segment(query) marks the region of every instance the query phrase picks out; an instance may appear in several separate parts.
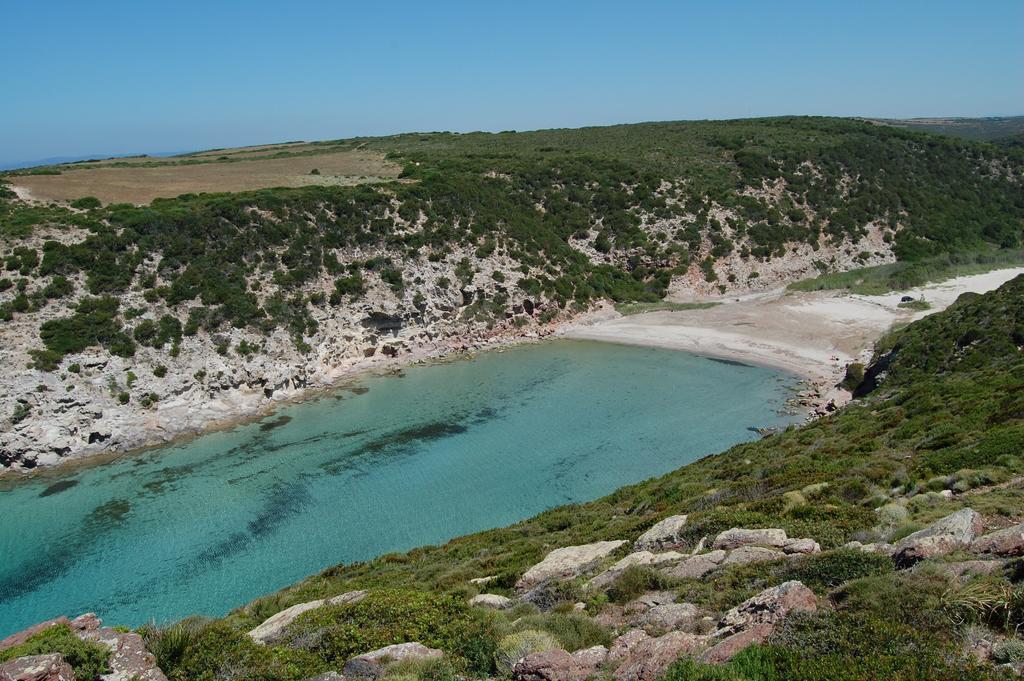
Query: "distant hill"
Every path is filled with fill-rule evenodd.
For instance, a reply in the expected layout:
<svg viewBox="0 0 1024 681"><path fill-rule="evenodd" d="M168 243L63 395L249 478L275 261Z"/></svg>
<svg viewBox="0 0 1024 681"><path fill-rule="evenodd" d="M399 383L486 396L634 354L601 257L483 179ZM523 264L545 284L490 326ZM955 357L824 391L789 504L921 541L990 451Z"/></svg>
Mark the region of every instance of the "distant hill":
<svg viewBox="0 0 1024 681"><path fill-rule="evenodd" d="M906 129L974 140L994 142L1000 139L1024 134L1024 116L1012 116L1008 117L960 118L924 118L902 119L864 119L872 122Z"/></svg>

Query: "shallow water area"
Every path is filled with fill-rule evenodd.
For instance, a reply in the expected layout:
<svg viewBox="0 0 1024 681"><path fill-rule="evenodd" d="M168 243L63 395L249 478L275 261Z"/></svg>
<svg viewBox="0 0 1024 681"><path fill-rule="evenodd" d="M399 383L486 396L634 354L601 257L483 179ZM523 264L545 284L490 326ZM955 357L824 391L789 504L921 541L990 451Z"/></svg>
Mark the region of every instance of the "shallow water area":
<svg viewBox="0 0 1024 681"><path fill-rule="evenodd" d="M95 611L109 623L135 626L152 620L162 622L193 614L215 616L332 565L366 559L513 522L557 505L596 498L621 486L661 474L742 441L756 438L753 427L781 427L800 419L782 412L796 378L767 368L725 363L675 351L561 340L483 353L472 360L406 368L400 376L364 376L358 383L310 402L289 406L262 420L174 445L8 485L0 495L0 637L49 617Z"/></svg>

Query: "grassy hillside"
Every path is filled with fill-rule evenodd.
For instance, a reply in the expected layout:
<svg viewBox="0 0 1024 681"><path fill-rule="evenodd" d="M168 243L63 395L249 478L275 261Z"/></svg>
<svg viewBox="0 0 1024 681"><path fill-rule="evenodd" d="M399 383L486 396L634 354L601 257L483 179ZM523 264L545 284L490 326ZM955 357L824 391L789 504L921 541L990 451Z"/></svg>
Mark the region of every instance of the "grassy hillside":
<svg viewBox="0 0 1024 681"><path fill-rule="evenodd" d="M619 301L657 301L674 278L690 272L716 282L715 262L732 255L751 265L786 256L798 245L844 248L858 259L876 255L856 252L858 241L874 229L901 260L987 246L1017 247L1024 222L1023 162L986 146L843 119L782 118L718 122L663 123L524 133L415 134L324 143L324 150L359 149L381 152L404 167L403 181L353 187L317 186L159 199L147 206L107 205L87 196L65 205L28 206L0 185L0 240L6 273L0 280L0 320L42 311L60 318L42 325L38 367L55 368L64 356L91 345L128 357L152 335L132 320L150 314L160 319L162 345L201 329L211 334L224 326L248 330L257 337L286 329L300 348L316 329L311 310L360 299L367 281L382 280L410 313L423 301L424 285L407 275L421 263L452 261L464 286L487 256L507 256L517 269L515 289L562 307L606 297ZM495 295L477 313L496 321L510 313L508 296ZM131 288L145 293L145 307L121 311L115 299ZM317 146L265 154L266 158L298 154L315 166Z"/></svg>
<svg viewBox="0 0 1024 681"><path fill-rule="evenodd" d="M1024 615L1020 602L1021 563L1010 561L1003 572L964 581L941 569L945 561L962 559L957 553L897 572L889 558L839 548L848 541L894 541L954 510L969 506L983 514L988 530L1021 522L1024 511L1024 294L1024 276L987 295L965 295L951 308L895 332L880 344L855 402L831 417L732 449L590 503L557 508L522 523L363 563L332 568L295 586L241 608L223 621L186 623L148 636L160 652L162 636L178 642L172 659L158 651L172 678L221 678L242 673L246 678L297 679L338 665L361 648L418 637L447 650L454 667L443 673L491 674L500 637L525 627L548 631L569 650L607 642L612 634L600 623L600 614L648 589L668 589L712 614L724 611L766 587L799 578L825 600L817 613L792 618L763 645L750 648L727 666L714 669L683 661L667 675L669 679L1001 679L1000 672L978 664L964 651L968 644L989 640L1006 652ZM607 591L587 591L579 580L550 593L545 613L525 605L505 614L486 613L463 605L478 590L469 579L495 574L486 590L509 595L516 578L553 548L598 540L631 539L663 517L676 513L690 514L683 536L690 545L729 527L780 527L792 536L816 538L825 552L802 559L727 567L701 579L668 579L648 569L627 570ZM321 609L296 621L283 643L266 647L253 645L242 633L289 605L361 588L375 594L362 604ZM588 604L584 615L565 614L578 599Z"/></svg>

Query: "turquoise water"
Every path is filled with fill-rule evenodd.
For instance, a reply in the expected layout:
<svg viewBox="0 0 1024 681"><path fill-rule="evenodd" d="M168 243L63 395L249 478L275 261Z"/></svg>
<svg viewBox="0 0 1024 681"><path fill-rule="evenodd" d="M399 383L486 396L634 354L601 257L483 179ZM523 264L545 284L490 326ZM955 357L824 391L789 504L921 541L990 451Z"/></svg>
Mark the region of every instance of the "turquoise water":
<svg viewBox="0 0 1024 681"><path fill-rule="evenodd" d="M94 610L109 622L134 626L152 620L162 622L197 613L215 616L332 565L366 559L513 522L562 503L593 499L624 485L670 471L699 457L756 437L749 427L785 425L795 419L779 415L794 378L768 369L725 363L671 351L571 341L558 341L483 354L471 361L408 368L402 377L364 377L351 387L315 401L287 408L263 421L93 467L15 484L0 492L0 637L45 618Z"/></svg>

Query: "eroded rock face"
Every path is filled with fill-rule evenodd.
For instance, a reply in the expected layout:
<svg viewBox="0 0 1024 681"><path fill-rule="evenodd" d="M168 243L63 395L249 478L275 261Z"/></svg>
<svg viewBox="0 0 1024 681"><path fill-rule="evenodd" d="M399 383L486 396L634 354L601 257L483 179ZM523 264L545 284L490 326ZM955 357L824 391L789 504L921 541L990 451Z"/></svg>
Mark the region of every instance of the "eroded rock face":
<svg viewBox="0 0 1024 681"><path fill-rule="evenodd" d="M699 578L721 566L727 556L727 552L723 550L714 550L707 553L693 556L672 567L660 570L667 576L683 579L688 578Z"/></svg>
<svg viewBox="0 0 1024 681"><path fill-rule="evenodd" d="M707 664L724 664L751 645L764 643L773 632L775 627L771 624L755 624L748 628L726 637L699 655L697 659L701 662Z"/></svg>
<svg viewBox="0 0 1024 681"><path fill-rule="evenodd" d="M570 653L560 649L539 652L530 654L515 664L512 671L513 677L517 681L583 681L595 675L607 659L608 651L603 645Z"/></svg>
<svg viewBox="0 0 1024 681"><path fill-rule="evenodd" d="M619 663L612 677L617 681L653 681L658 678L683 654L693 654L705 644L707 638L679 631L673 631L659 637L651 637L641 630L631 630L614 641L608 656L609 662Z"/></svg>
<svg viewBox="0 0 1024 681"><path fill-rule="evenodd" d="M817 599L813 592L799 581L792 580L775 587L770 588L751 598L727 612L720 623L720 628L736 632L761 624L775 625L793 612L813 612L817 610Z"/></svg>
<svg viewBox="0 0 1024 681"><path fill-rule="evenodd" d="M719 534L715 539L712 545L714 549L734 549L746 546L758 546L782 548L788 540L785 530L780 529L756 529L732 528Z"/></svg>
<svg viewBox="0 0 1024 681"><path fill-rule="evenodd" d="M786 554L782 551L770 548L759 546L743 546L730 552L722 563L723 566L728 565L739 565L764 562L768 562L785 558Z"/></svg>
<svg viewBox="0 0 1024 681"><path fill-rule="evenodd" d="M14 659L0 665L0 681L75 681L74 672L59 653L29 656Z"/></svg>
<svg viewBox="0 0 1024 681"><path fill-rule="evenodd" d="M580 575L596 566L602 559L607 557L626 542L622 540L597 542L584 545L564 547L552 551L539 563L530 568L517 582L516 589L522 592L545 581L567 579Z"/></svg>
<svg viewBox="0 0 1024 681"><path fill-rule="evenodd" d="M908 536L897 543L894 548L893 558L897 565L904 567L911 565L921 560L945 554L970 545L983 529L983 522L981 516L970 508L965 508L946 516L925 528Z"/></svg>
<svg viewBox="0 0 1024 681"><path fill-rule="evenodd" d="M1024 523L1015 526L996 531L976 539L970 544L970 550L975 553L995 555L1005 557L1014 557L1024 555Z"/></svg>
<svg viewBox="0 0 1024 681"><path fill-rule="evenodd" d="M513 600L507 597L495 594L480 594L470 599L470 605L495 609L505 609L511 607Z"/></svg>
<svg viewBox="0 0 1024 681"><path fill-rule="evenodd" d="M681 538L681 534L687 523L687 514L671 516L661 520L640 536L634 544L634 550L639 551L652 551L652 552L681 547L684 543Z"/></svg>
<svg viewBox="0 0 1024 681"><path fill-rule="evenodd" d="M344 593L334 597L297 604L281 611L270 617L247 634L258 644L264 644L279 638L293 621L304 613L326 605L338 605L348 603L355 603L361 600L366 596L367 592L363 590L359 590Z"/></svg>
<svg viewBox="0 0 1024 681"><path fill-rule="evenodd" d="M380 677L388 663L410 660L417 660L443 657L443 651L436 649L430 648L418 642L403 643L391 645L374 651L362 654L349 660L345 665L342 672L345 677L375 678Z"/></svg>

